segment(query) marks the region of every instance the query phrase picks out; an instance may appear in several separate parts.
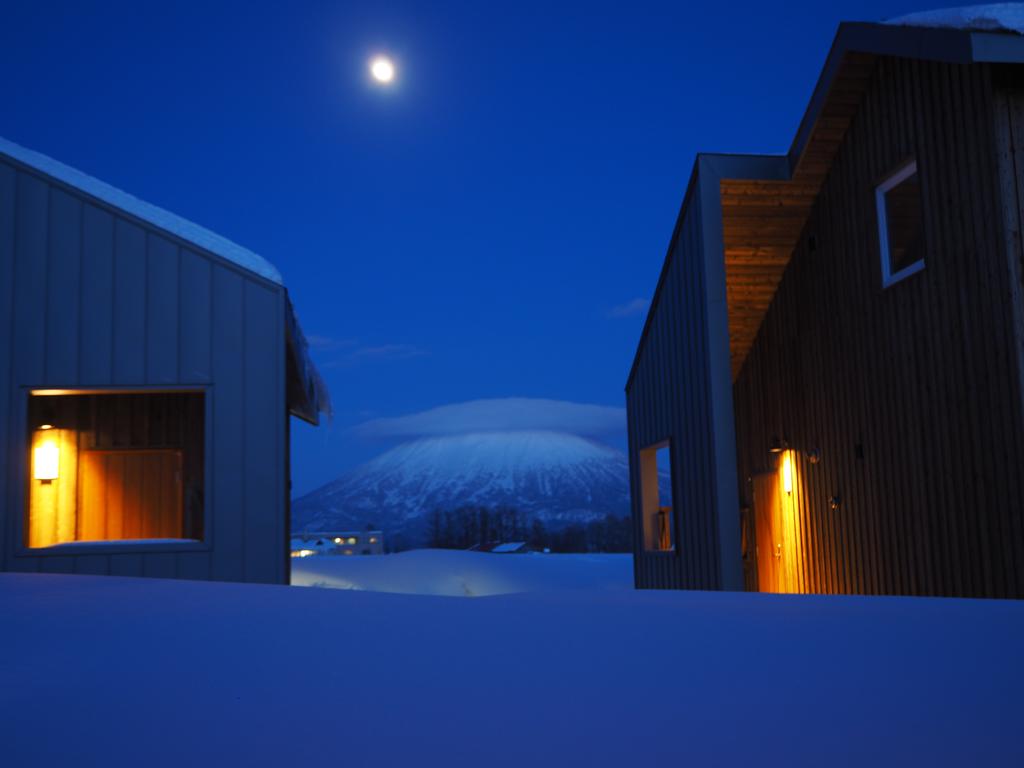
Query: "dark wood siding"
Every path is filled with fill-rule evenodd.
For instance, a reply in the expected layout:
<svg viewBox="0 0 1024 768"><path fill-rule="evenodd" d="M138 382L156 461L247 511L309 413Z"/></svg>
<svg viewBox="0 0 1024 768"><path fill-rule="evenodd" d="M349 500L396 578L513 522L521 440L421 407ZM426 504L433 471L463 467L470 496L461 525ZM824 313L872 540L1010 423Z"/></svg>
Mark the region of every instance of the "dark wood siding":
<svg viewBox="0 0 1024 768"><path fill-rule="evenodd" d="M774 436L783 437L794 450L796 526L800 590L812 592L1024 597L1024 419L1010 286L1021 278L1008 257L997 157L997 108L991 67L880 58L858 114L852 121L734 388L741 501L752 503L749 478L774 466L767 447ZM923 188L926 269L885 290L881 286L874 190L879 180L909 158L916 158ZM807 451L820 451L820 463L810 464ZM757 588L755 571L748 571L748 588Z"/></svg>
<svg viewBox="0 0 1024 768"><path fill-rule="evenodd" d="M285 516L285 289L5 157L0 157L0 469L0 570L83 572L280 582L287 580ZM27 472L26 420L30 388L138 389L147 387L198 388L207 393L206 467L214 472L206 481L209 528L199 548L161 551L107 548L98 553L41 553L21 548Z"/></svg>

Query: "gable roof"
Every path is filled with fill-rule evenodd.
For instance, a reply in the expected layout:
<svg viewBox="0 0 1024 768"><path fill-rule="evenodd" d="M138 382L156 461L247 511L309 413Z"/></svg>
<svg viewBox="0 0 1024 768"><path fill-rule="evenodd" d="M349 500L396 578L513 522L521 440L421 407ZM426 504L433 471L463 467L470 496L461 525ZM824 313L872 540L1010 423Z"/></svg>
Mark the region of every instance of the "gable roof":
<svg viewBox="0 0 1024 768"><path fill-rule="evenodd" d="M257 254L209 230L168 211L139 199L130 194L38 152L25 148L0 136L0 153L23 165L35 170L104 203L180 238L278 285L284 285L280 273L270 262Z"/></svg>
<svg viewBox="0 0 1024 768"><path fill-rule="evenodd" d="M964 10L954 9L951 22L944 15L922 21L910 16L883 23L843 22L840 26L789 151L784 155L748 155L745 161L732 165L750 168L752 172L717 177L722 229L722 257L725 263L730 355L735 379L756 335L825 177L868 84L877 56L891 56L949 63L1024 63L1024 37L1012 29L1014 13L1024 14L1024 4L1002 4L1014 6L1009 15L1004 12L997 27ZM715 165L700 160L740 156L699 155L694 166L626 384L628 390L635 374L671 262L681 224L694 194L699 194L698 171ZM958 10L966 22L955 24Z"/></svg>
<svg viewBox="0 0 1024 768"><path fill-rule="evenodd" d="M224 260L281 288L285 293L286 308L287 404L290 413L314 425L318 424L320 413L331 414L330 396L326 385L311 359L309 348L278 270L263 257L207 229L125 192L47 156L0 137L0 156L76 190L87 196L195 246L199 250Z"/></svg>

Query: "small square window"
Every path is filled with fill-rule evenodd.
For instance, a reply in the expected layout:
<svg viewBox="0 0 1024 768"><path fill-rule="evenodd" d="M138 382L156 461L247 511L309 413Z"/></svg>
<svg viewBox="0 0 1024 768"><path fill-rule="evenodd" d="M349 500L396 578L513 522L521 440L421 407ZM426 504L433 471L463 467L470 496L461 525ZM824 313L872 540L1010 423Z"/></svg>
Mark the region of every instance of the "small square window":
<svg viewBox="0 0 1024 768"><path fill-rule="evenodd" d="M912 161L893 173L876 188L876 200L883 287L887 287L923 269L925 265L922 209L920 184L916 162Z"/></svg>
<svg viewBox="0 0 1024 768"><path fill-rule="evenodd" d="M643 521L644 548L649 551L671 551L675 549L675 539L672 488L671 453L669 443L665 442L640 451L641 476L641 498Z"/></svg>

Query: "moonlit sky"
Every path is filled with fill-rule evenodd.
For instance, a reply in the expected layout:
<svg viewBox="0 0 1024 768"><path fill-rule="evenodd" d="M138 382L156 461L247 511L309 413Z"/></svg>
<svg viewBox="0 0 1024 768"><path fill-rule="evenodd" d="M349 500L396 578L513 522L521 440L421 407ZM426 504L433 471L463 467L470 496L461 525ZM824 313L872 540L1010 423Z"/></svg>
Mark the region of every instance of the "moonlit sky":
<svg viewBox="0 0 1024 768"><path fill-rule="evenodd" d="M337 409L332 425L315 429L293 422L294 491L306 492L389 446L353 426L471 400L525 396L621 408L626 377L692 164L697 151L783 152L788 149L840 19L877 20L929 7L909 2L684 3L680 2L294 2L57 3L5 2L0 23L0 134L197 222L269 258L282 272ZM398 76L387 88L371 82L368 63L382 51L394 59Z"/></svg>

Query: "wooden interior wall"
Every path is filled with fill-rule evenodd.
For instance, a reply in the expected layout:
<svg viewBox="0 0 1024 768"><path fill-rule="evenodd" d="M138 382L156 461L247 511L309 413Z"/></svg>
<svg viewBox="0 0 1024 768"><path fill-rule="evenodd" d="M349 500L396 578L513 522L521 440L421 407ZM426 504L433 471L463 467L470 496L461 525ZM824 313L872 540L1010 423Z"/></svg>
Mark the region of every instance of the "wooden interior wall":
<svg viewBox="0 0 1024 768"><path fill-rule="evenodd" d="M1006 245L997 159L996 101L992 68L882 58L821 190L802 235L734 387L741 500L752 504L751 476L774 467L768 448L774 435L785 439L794 451L798 481L798 544L803 553L796 576L801 592L1024 597L1024 424L1010 287L1014 278ZM916 157L923 189L926 269L887 289L882 290L873 189L884 175L911 157ZM820 451L820 463L810 464L807 451ZM748 571L748 588L756 588L756 569Z"/></svg>
<svg viewBox="0 0 1024 768"><path fill-rule="evenodd" d="M182 452L170 449L151 450L93 450L81 452L76 541L97 541L141 539L171 539L192 538L183 536L184 521L182 499Z"/></svg>

